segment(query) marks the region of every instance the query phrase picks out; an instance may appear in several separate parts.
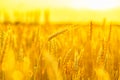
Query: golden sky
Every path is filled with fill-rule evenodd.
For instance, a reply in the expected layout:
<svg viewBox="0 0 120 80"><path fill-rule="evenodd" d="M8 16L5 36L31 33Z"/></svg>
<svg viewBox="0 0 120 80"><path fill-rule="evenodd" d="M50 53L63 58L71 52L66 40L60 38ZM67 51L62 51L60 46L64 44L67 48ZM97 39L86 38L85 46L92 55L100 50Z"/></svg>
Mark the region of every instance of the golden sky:
<svg viewBox="0 0 120 80"><path fill-rule="evenodd" d="M45 8L49 7L50 8L64 8L62 7L73 8L78 9L82 8L97 9L107 9L119 6L120 4L120 0L0 0L0 4L2 7L11 8L9 7L14 8L22 8L20 9L24 8L28 8L26 9L31 8L29 9L34 8Z"/></svg>
<svg viewBox="0 0 120 80"><path fill-rule="evenodd" d="M87 21L88 20L92 20L90 19L97 20L101 20L105 17L111 20L119 20L118 17L120 12L119 10L117 11L104 12L104 11L111 10L114 8L119 8L120 6L120 0L0 0L0 10L4 10L8 11L8 13L12 12L12 10L16 10L20 11L21 10L25 10L40 9L42 13L42 16L41 17L43 18L43 13L44 15L43 11L44 9L49 8L50 10L50 20L53 21L59 22L60 21L83 21L83 19ZM41 20L43 21L43 19ZM86 11L87 10L89 11Z"/></svg>

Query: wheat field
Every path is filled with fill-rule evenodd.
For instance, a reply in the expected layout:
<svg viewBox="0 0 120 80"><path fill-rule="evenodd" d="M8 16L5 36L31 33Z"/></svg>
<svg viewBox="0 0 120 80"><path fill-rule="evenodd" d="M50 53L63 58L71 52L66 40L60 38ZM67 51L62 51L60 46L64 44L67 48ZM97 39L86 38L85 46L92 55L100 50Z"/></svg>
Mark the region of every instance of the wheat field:
<svg viewBox="0 0 120 80"><path fill-rule="evenodd" d="M0 24L0 80L120 80L120 76L119 72L120 64L119 60L120 54L120 49L119 51L120 45L120 38L119 36L120 32L119 27L111 26L111 23L105 25L97 26L93 26L93 22L89 22L87 26L77 25L64 25L60 27L54 25L50 25L20 24L19 23L13 24L6 23L2 24Z"/></svg>

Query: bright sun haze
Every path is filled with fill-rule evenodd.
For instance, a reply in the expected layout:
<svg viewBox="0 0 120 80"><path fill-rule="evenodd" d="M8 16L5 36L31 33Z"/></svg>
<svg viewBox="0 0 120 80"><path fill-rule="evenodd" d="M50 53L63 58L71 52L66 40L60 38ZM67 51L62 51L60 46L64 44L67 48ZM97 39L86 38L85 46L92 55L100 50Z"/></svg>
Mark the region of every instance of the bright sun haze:
<svg viewBox="0 0 120 80"><path fill-rule="evenodd" d="M104 10L113 8L118 6L118 1L112 0L73 0L71 3L71 7L76 8L74 9L85 8L96 10Z"/></svg>

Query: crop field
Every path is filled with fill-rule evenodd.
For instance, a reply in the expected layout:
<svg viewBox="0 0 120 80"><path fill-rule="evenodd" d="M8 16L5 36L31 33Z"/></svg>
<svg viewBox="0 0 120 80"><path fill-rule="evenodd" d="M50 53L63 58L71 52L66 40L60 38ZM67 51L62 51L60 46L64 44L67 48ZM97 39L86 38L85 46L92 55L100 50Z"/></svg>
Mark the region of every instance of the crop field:
<svg viewBox="0 0 120 80"><path fill-rule="evenodd" d="M99 27L95 26L92 26L92 24L87 25L86 27L78 25L65 25L61 27L45 25L35 25L15 24L0 24L0 80L120 80L120 75L119 71L120 65L120 38L119 36L120 32L120 28L115 26L111 26L110 23L107 25Z"/></svg>

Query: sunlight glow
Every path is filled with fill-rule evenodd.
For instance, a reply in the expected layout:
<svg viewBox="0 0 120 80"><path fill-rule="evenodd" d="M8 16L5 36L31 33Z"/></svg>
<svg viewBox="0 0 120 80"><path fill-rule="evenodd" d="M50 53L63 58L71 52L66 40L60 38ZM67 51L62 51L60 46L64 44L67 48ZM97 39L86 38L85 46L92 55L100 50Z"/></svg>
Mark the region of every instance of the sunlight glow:
<svg viewBox="0 0 120 80"><path fill-rule="evenodd" d="M95 10L104 10L113 8L118 6L118 2L117 1L109 0L83 0L85 1L79 0L75 0L73 1L72 1L70 6L75 9L85 8Z"/></svg>

